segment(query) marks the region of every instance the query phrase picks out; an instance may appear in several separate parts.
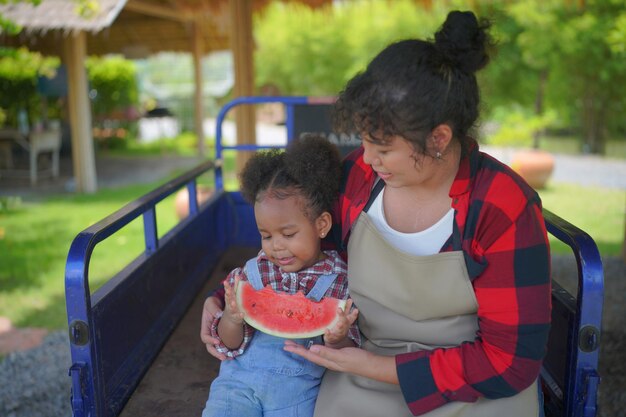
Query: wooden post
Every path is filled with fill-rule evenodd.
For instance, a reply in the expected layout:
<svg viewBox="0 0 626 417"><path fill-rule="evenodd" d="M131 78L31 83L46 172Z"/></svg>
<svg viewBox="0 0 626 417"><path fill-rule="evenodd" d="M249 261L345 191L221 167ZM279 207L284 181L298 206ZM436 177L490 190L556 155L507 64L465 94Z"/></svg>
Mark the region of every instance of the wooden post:
<svg viewBox="0 0 626 417"><path fill-rule="evenodd" d="M193 20L193 44L192 48L195 85L194 92L194 123L197 140L197 144L198 154L202 157L204 157L206 152L205 145L205 140L203 126L204 115L203 108L203 88L202 65L202 59L204 52L204 48L201 29L201 23L199 19Z"/></svg>
<svg viewBox="0 0 626 417"><path fill-rule="evenodd" d="M88 193L95 193L97 189L97 181L92 130L92 121L91 108L88 96L88 80L84 63L86 56L86 36L84 30L68 34L64 39L64 59L67 70L68 84L68 100L71 134L73 169L77 192Z"/></svg>
<svg viewBox="0 0 626 417"><path fill-rule="evenodd" d="M230 0L230 32L231 46L234 58L234 70L235 74L234 97L253 95L254 89L253 43L252 28L252 0ZM246 105L235 108L235 116L238 144L256 144L256 136L255 107ZM237 158L237 172L240 172L249 156L239 151Z"/></svg>

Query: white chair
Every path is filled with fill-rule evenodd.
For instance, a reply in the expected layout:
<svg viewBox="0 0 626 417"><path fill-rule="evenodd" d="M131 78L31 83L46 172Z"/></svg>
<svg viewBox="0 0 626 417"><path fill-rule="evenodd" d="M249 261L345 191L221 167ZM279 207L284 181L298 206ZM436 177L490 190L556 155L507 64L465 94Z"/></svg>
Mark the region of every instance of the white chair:
<svg viewBox="0 0 626 417"><path fill-rule="evenodd" d="M38 157L40 153L51 152L52 162L52 176L55 178L59 176L59 156L61 145L61 133L60 129L50 129L52 130L34 131L29 134L29 145L30 169L30 179L31 185L35 185L37 183L38 169Z"/></svg>

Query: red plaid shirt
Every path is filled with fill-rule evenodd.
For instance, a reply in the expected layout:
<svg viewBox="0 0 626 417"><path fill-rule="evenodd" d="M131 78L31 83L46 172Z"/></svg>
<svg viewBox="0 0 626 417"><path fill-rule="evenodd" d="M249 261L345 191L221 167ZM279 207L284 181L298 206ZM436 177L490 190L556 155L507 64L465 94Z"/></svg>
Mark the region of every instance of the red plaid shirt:
<svg viewBox="0 0 626 417"><path fill-rule="evenodd" d="M546 349L551 313L550 260L547 234L541 211L541 202L536 192L508 167L486 154L479 152L478 145L474 142L467 157L462 158L457 175L449 193L455 213L455 232L460 240L479 307L477 312L479 327L475 340L457 347L401 354L396 356L397 373L405 400L414 415L420 415L451 401L475 402L479 397L495 399L514 395L531 385L537 378ZM344 161L343 186L335 213L333 234L341 249L345 250L351 228L367 202L376 177L370 166L364 163L362 148L348 155ZM440 252L453 250L451 237Z"/></svg>
<svg viewBox="0 0 626 417"><path fill-rule="evenodd" d="M323 296L341 299L348 299L347 265L336 251L323 251L328 256L323 260L306 269L296 272L284 272L267 258L262 249L257 257L257 263L262 280L263 286L270 285L275 291L293 294L302 291L307 294L311 291L317 281L318 277L322 275L337 274L336 278ZM242 345L236 350L229 349L221 342L216 346L217 350L231 358L242 354L252 338L254 329L244 322L244 339ZM232 286L235 281L235 276L240 275L242 280L247 280L245 268L239 267L229 273L224 282L228 282ZM356 323L350 328L348 336L360 347L360 335ZM221 313L213 322L211 328L212 335L219 339L217 332L217 326L221 317Z"/></svg>

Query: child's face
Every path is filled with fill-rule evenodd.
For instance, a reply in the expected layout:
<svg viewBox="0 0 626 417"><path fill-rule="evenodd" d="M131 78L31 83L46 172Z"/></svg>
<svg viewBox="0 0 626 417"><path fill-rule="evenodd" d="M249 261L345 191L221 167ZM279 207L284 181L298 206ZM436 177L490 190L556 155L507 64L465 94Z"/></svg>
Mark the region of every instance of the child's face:
<svg viewBox="0 0 626 417"><path fill-rule="evenodd" d="M324 256L320 248L320 239L329 229L328 219L330 215L326 213L313 222L303 211L304 203L301 197L293 196L282 200L271 196L265 196L262 200L255 203L254 209L257 226L262 238L262 248L272 262L285 272L295 272L309 267L321 260Z"/></svg>

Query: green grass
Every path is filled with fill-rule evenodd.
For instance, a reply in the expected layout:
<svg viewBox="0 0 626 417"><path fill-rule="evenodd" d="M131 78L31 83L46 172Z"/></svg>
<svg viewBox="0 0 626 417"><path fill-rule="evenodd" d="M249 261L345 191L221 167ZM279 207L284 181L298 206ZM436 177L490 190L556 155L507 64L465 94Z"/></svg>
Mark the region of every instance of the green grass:
<svg viewBox="0 0 626 417"><path fill-rule="evenodd" d="M166 155L195 156L198 154L197 147L197 140L195 134L190 132L184 132L173 138L163 138L149 142L142 142L135 140L129 140L123 143L123 146L118 148L104 149L102 151L110 155L137 156L153 156ZM214 139L210 138L206 140L206 147L207 151L214 149Z"/></svg>
<svg viewBox="0 0 626 417"><path fill-rule="evenodd" d="M539 192L544 208L551 211L588 233L596 243L602 256L620 256L624 238L624 215L626 207L626 192L618 190L598 187L584 187L568 184L556 184L548 183L547 187ZM570 248L550 236L552 253L570 253Z"/></svg>
<svg viewBox="0 0 626 417"><path fill-rule="evenodd" d="M52 198L40 202L26 203L0 212L0 315L8 317L15 326L32 326L54 328L65 327L64 276L65 263L71 242L79 232L159 185L155 183L112 190L103 190L94 195L81 195ZM143 251L143 225L140 217L102 243L95 247L89 272L92 291ZM174 211L173 195L157 205L157 228L161 236L177 222Z"/></svg>
<svg viewBox="0 0 626 417"><path fill-rule="evenodd" d="M547 136L541 139L540 148L553 153L559 153L573 155L580 155L581 151L581 142L579 139L569 136ZM626 159L626 140L622 139L623 140L608 140L606 144L606 157L613 159Z"/></svg>

